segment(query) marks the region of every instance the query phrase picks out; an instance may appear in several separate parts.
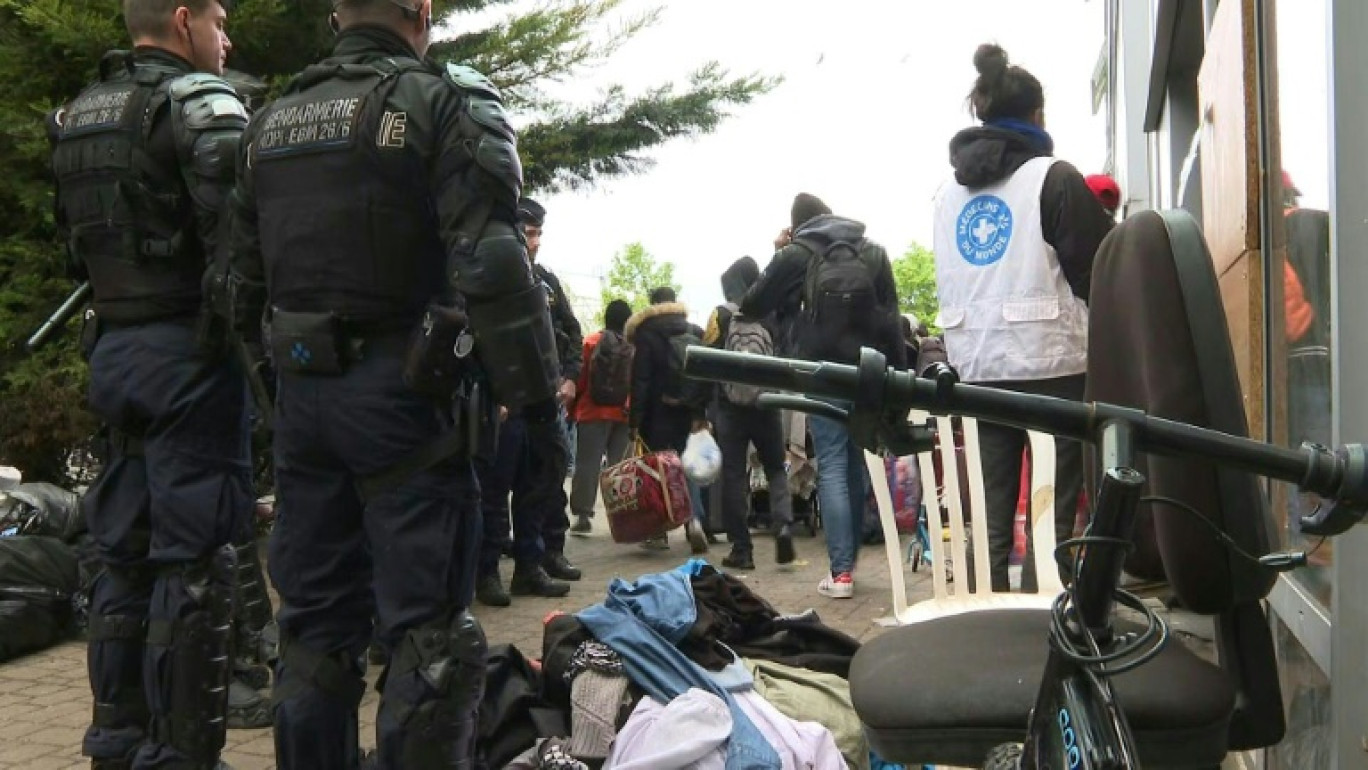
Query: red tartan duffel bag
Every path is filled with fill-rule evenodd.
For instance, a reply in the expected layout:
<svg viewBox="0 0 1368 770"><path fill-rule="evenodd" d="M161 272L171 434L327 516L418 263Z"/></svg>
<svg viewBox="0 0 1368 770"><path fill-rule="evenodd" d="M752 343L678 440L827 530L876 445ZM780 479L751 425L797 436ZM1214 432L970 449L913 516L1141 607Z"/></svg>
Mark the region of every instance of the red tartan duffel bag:
<svg viewBox="0 0 1368 770"><path fill-rule="evenodd" d="M693 516L687 481L678 454L673 451L651 452L639 439L636 443L636 455L606 469L600 474L600 484L610 532L613 540L618 543L636 543L662 535L685 524Z"/></svg>

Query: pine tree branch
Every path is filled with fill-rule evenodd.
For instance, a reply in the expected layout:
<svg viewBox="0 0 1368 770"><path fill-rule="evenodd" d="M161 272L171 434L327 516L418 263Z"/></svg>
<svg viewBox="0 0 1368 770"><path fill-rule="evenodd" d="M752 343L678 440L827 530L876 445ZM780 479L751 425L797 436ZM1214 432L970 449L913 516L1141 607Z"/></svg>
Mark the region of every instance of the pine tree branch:
<svg viewBox="0 0 1368 770"><path fill-rule="evenodd" d="M563 107L561 112L529 126L520 132L519 144L524 160L525 183L529 189L549 191L590 187L606 179L643 171L653 162L641 152L666 141L710 132L729 114L728 107L746 104L777 86L779 79L754 75L730 80L718 64L710 62L692 76L689 90L676 94L672 85L662 86L631 100L620 87L611 88L600 103L578 110Z"/></svg>

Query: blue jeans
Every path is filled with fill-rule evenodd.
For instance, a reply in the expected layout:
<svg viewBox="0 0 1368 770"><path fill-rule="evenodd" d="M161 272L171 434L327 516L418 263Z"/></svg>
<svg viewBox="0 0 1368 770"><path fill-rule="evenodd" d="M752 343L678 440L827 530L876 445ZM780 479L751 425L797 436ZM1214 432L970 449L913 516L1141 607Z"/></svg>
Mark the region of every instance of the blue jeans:
<svg viewBox="0 0 1368 770"><path fill-rule="evenodd" d="M846 424L811 415L809 425L817 458L817 486L822 524L825 534L831 573L853 572L857 558L861 537L868 478L863 450L852 441Z"/></svg>
<svg viewBox="0 0 1368 770"><path fill-rule="evenodd" d="M691 501L692 517L706 532L707 528L707 513L704 503L704 496L706 493L706 488L702 487L689 478L687 481Z"/></svg>

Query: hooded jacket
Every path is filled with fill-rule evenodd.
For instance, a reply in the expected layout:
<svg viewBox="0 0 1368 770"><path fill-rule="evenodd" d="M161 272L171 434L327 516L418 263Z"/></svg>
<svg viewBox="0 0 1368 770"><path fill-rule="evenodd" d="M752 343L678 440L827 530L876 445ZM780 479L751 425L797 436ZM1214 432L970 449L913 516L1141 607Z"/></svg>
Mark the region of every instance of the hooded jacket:
<svg viewBox="0 0 1368 770"><path fill-rule="evenodd" d="M741 312L751 317L765 317L773 315L780 332L776 339L776 346L781 355L808 359L810 350L820 347L829 347L844 330L814 327L803 318L802 307L804 286L809 266L814 256L804 242L822 246L836 240L845 240L854 243L865 241L865 224L832 214L814 217L793 231L793 242L779 250L740 304ZM876 348L886 356L889 363L899 369L906 369L907 361L897 314L898 296L890 262L885 252L878 274L874 276L877 307L870 310L887 316L876 339L851 340L859 345Z"/></svg>
<svg viewBox="0 0 1368 770"><path fill-rule="evenodd" d="M759 267L753 258L746 256L733 263L721 276L721 283L725 302L739 306L749 289L756 283L760 275ZM709 320L703 339L704 344L720 349L724 347L730 324L732 312L725 304L715 308ZM778 337L772 318L767 317L760 320L769 330L772 337Z"/></svg>
<svg viewBox="0 0 1368 770"><path fill-rule="evenodd" d="M1082 175L1069 162L1057 161L1047 173L1041 192L1041 222L1044 238L1055 250L1065 277L1074 295L1087 302L1093 259L1099 245L1114 225L1114 221L1103 209ZM977 127L961 131L952 139L949 149L956 183L972 190L992 185L1011 176L1026 162L1049 154L1032 145L1027 138L1013 131L992 127Z"/></svg>
<svg viewBox="0 0 1368 770"><path fill-rule="evenodd" d="M624 328L625 339L635 346L629 420L633 428L651 450L675 449L682 452L689 436L692 420L698 415L689 407L666 405L663 400L669 377L670 338L692 330L701 340L705 333L687 320L687 306L678 302L669 302L651 306L633 315Z"/></svg>

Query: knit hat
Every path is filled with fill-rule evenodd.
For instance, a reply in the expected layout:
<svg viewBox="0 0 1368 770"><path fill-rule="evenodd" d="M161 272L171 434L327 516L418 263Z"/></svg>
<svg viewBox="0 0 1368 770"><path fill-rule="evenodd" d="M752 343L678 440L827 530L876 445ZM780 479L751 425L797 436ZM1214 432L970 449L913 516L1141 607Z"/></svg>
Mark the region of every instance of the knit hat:
<svg viewBox="0 0 1368 770"><path fill-rule="evenodd" d="M1107 175L1098 174L1087 176L1085 182L1104 209L1113 214L1119 207L1121 196L1119 187L1113 178Z"/></svg>
<svg viewBox="0 0 1368 770"><path fill-rule="evenodd" d="M629 678L620 674L608 674L588 668L576 676L571 687L571 736L564 748L576 758L589 759L606 759L617 733L616 721L629 684Z"/></svg>
<svg viewBox="0 0 1368 770"><path fill-rule="evenodd" d="M631 305L620 299L614 299L607 304L604 311L604 324L606 328L620 333L633 313Z"/></svg>
<svg viewBox="0 0 1368 770"><path fill-rule="evenodd" d="M794 199L791 211L791 227L796 230L805 223L818 216L832 214L831 209L817 197L807 193L800 193Z"/></svg>

